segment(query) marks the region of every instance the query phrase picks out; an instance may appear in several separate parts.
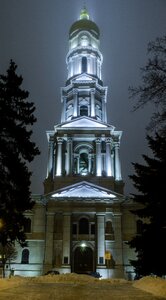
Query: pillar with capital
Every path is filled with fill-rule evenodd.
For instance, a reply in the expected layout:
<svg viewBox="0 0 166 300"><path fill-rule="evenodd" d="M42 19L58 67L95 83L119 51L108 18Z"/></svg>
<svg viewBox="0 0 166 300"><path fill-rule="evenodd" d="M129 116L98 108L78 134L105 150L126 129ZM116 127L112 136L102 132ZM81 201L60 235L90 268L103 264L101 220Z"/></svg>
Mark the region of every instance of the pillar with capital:
<svg viewBox="0 0 166 300"><path fill-rule="evenodd" d="M107 176L112 176L112 169L111 154L111 140L112 139L108 138L106 140L106 172Z"/></svg>
<svg viewBox="0 0 166 300"><path fill-rule="evenodd" d="M63 140L62 138L58 138L57 140L58 144L58 147L56 161L56 176L61 176L62 174L62 146Z"/></svg>
<svg viewBox="0 0 166 300"><path fill-rule="evenodd" d="M95 115L95 90L93 89L91 89L91 117L94 117Z"/></svg>
<svg viewBox="0 0 166 300"><path fill-rule="evenodd" d="M115 180L122 180L121 173L120 157L119 156L119 142L116 142L114 146L115 156Z"/></svg>
<svg viewBox="0 0 166 300"><path fill-rule="evenodd" d="M100 265L104 265L105 263L105 214L103 213L97 213L97 264Z"/></svg>
<svg viewBox="0 0 166 300"><path fill-rule="evenodd" d="M102 174L102 167L101 152L101 140L102 139L98 138L96 140L96 174L97 176L101 176Z"/></svg>
<svg viewBox="0 0 166 300"><path fill-rule="evenodd" d="M72 173L72 138L69 137L67 140L67 148L66 163L66 174L68 175Z"/></svg>
<svg viewBox="0 0 166 300"><path fill-rule="evenodd" d="M77 104L78 100L78 93L77 89L74 89L73 92L74 103L74 107L73 116L76 117L77 117L78 111L77 113L78 102Z"/></svg>

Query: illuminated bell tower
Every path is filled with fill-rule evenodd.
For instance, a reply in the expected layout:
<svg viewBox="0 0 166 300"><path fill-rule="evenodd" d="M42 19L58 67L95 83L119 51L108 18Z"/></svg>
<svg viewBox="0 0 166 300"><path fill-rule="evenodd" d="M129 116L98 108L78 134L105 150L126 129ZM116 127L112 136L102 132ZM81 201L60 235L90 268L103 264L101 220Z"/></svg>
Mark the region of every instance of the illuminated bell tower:
<svg viewBox="0 0 166 300"><path fill-rule="evenodd" d="M28 249L22 250L22 261L20 265L20 254L14 268L18 275L33 274L41 275L50 270L56 270L62 273L79 273L90 274L90 272L99 272L103 278L123 278L134 272L129 266L129 258L133 259L134 257L126 243L134 234L136 228L135 219L131 211L134 207L131 201L122 194L124 185L121 175L121 171L119 151L122 132L116 131L114 126L107 123L107 112L106 108L107 98L107 87L103 86L102 77L102 65L103 59L99 46L100 31L96 24L91 20L85 7L81 12L80 19L73 23L69 31L69 50L66 57L67 71L67 78L65 86L61 90L62 113L60 123L55 125L53 130L47 131L48 150L47 174L44 184L44 195L34 195L35 208L27 214L28 220L32 222L32 232L28 232Z"/></svg>
<svg viewBox="0 0 166 300"><path fill-rule="evenodd" d="M123 194L123 182L121 176L121 171L119 153L121 131L115 131L115 127L107 123L106 105L107 99L107 87L103 86L101 73L103 58L99 48L99 29L95 23L89 19L89 15L85 7L81 12L79 20L73 23L69 31L69 49L66 59L68 73L66 84L61 90L61 98L62 108L61 123L54 126L54 130L47 132L49 149L48 153L47 176L44 183L44 197L46 201L46 233L44 267L44 271L55 268L62 272L83 272L100 270L103 277L107 277L105 253L109 252L111 259L109 268L110 276L122 276L123 270L122 240L121 229L121 204L124 199ZM83 256L82 251L82 245L86 245L86 251L87 255ZM117 268L112 269L116 262Z"/></svg>
<svg viewBox="0 0 166 300"><path fill-rule="evenodd" d="M107 94L107 87L103 86L101 71L103 59L102 55L99 49L100 41L99 42L100 33L97 25L89 19L89 14L85 8L81 10L80 19L72 24L69 33L69 50L66 59L68 74L66 84L61 90L62 114L61 119L61 123L54 126L54 131L47 131L47 135L49 146L49 150L47 170L47 177L44 183L45 189L45 193L48 193L71 184L86 180L107 188L119 193L123 194L123 187L124 185L122 180L119 153L120 140L122 133L121 131L115 131L115 127L107 123L107 114L106 110Z"/></svg>

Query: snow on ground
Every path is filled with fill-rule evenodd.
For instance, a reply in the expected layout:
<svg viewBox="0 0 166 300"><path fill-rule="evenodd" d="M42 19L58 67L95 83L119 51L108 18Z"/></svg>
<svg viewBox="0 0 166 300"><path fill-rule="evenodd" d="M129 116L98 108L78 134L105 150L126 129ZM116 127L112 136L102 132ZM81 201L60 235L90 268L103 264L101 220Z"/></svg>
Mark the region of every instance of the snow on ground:
<svg viewBox="0 0 166 300"><path fill-rule="evenodd" d="M150 292L155 295L165 297L166 299L166 280L158 277L154 277L146 276L148 277L144 277L139 280L135 281L133 284L133 286L141 289L145 291Z"/></svg>
<svg viewBox="0 0 166 300"><path fill-rule="evenodd" d="M35 277L26 277L14 276L10 278L0 279L0 292L6 291L9 289L16 287L22 287L23 285L38 284L46 283L51 284L53 283L62 284L62 288L63 290L63 285L68 284L76 284L83 287L85 285L87 289L87 284L90 286L94 285L99 288L106 284L112 285L112 286L116 284L116 288L118 289L118 285L124 284L128 284L128 286L132 286L140 290L148 292L156 296L159 296L166 299L166 280L158 277L144 277L141 279L136 281L130 282L124 279L102 279L100 280L90 276L86 275L80 275L72 273L71 274L51 275Z"/></svg>

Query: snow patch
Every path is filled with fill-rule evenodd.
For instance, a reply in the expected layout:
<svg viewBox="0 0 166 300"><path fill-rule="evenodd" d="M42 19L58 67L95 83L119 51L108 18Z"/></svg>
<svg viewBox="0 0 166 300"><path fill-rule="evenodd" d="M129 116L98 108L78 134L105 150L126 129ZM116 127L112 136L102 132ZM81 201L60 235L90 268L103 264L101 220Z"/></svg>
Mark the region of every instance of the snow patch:
<svg viewBox="0 0 166 300"><path fill-rule="evenodd" d="M98 279L88 275L80 275L73 273L67 273L69 274L52 275L48 275L36 277L28 277L14 276L10 278L0 279L0 290L8 289L30 283L65 283L82 285L86 285L86 289L87 289L89 285L93 284L99 286L99 287L106 283L107 284L116 285L118 289L118 284L132 284L133 286L134 287L153 294L157 296L160 296L166 298L166 280L158 277L149 277L151 276L144 277L139 280L133 282L125 280L125 279L114 278L106 279ZM63 290L63 285L62 288Z"/></svg>
<svg viewBox="0 0 166 300"><path fill-rule="evenodd" d="M136 280L133 284L134 287L138 288L147 292L149 292L157 296L161 296L165 298L166 298L166 280L158 277L154 277L148 276L142 278L137 281Z"/></svg>

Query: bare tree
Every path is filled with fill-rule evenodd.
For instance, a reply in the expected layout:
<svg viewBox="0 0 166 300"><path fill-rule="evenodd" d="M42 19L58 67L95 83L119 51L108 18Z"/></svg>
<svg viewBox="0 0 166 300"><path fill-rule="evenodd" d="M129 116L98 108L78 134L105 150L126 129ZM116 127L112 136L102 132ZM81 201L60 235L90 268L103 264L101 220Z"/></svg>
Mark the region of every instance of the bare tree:
<svg viewBox="0 0 166 300"><path fill-rule="evenodd" d="M10 243L4 246L1 243L0 246L0 264L2 268L2 275L4 279L5 277L5 267L6 263L9 263L10 266L11 261L15 260L17 256L17 252L15 248L12 243L11 245Z"/></svg>
<svg viewBox="0 0 166 300"><path fill-rule="evenodd" d="M148 53L149 57L148 62L145 67L141 68L142 78L142 84L137 87L129 87L130 98L136 99L136 103L134 106L134 111L141 107L143 107L148 103L153 103L155 106L155 110L151 118L151 120L147 129L153 131L160 133L165 134L166 130L166 36L165 36L156 39L156 40L148 44Z"/></svg>

